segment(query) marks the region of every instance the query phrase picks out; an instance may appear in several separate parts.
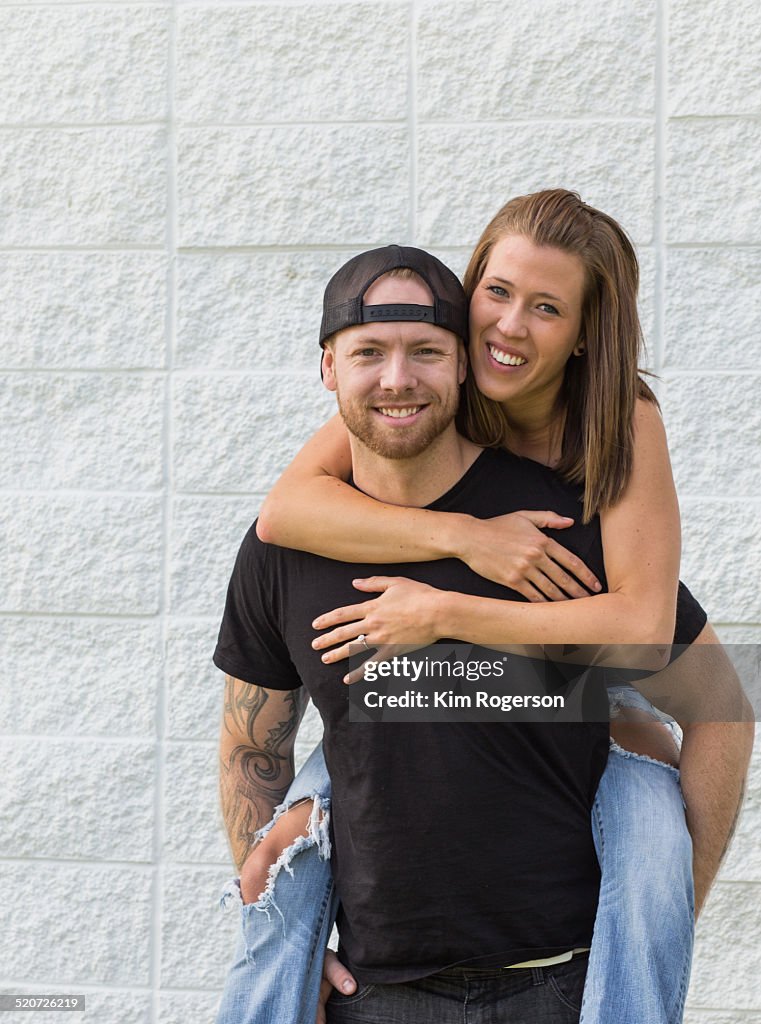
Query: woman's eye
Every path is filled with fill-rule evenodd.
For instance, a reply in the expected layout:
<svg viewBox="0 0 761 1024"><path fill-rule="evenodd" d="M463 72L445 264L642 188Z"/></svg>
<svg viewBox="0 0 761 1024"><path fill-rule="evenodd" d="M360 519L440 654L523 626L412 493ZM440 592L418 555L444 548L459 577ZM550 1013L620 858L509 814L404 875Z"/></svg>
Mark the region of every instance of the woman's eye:
<svg viewBox="0 0 761 1024"><path fill-rule="evenodd" d="M548 303L541 303L539 308L554 315L559 315L557 308L552 305Z"/></svg>
<svg viewBox="0 0 761 1024"><path fill-rule="evenodd" d="M487 290L493 294L497 295L501 297L507 296L507 291L504 287L496 285L487 286Z"/></svg>

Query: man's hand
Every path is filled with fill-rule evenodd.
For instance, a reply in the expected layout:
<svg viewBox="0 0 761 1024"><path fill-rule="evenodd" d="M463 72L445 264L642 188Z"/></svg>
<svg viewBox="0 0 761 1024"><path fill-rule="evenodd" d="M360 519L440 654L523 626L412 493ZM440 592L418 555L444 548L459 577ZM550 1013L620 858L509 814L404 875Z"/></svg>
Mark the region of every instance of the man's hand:
<svg viewBox="0 0 761 1024"><path fill-rule="evenodd" d="M356 989L356 982L351 974L340 961L333 950L327 948L323 968L323 978L320 988L316 1024L326 1024L326 1004L331 992L334 988L347 995L351 995Z"/></svg>

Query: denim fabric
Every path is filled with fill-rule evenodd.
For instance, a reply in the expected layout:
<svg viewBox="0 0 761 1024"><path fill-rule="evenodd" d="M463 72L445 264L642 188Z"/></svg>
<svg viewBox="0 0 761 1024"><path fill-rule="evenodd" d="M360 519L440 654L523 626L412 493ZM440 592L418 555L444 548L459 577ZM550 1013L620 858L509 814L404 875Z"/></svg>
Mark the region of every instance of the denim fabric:
<svg viewBox="0 0 761 1024"><path fill-rule="evenodd" d="M608 763L596 795L592 818L594 840L602 873L600 893L581 1017L581 1024L681 1024L689 979L694 939L694 896L692 872L692 842L686 825L678 769L624 750L612 742Z"/></svg>
<svg viewBox="0 0 761 1024"><path fill-rule="evenodd" d="M593 836L602 871L600 896L585 985L586 956L548 968L505 970L497 987L512 1008L503 1016L464 1017L460 1002L458 1024L505 1020L551 1022L579 1021L592 1024L681 1024L693 947L692 853L677 769L646 757L629 753L611 742L611 753L596 795L592 816ZM220 902L226 907L237 907L243 921L234 963L227 978L216 1024L314 1024L324 952L338 907L331 877L327 836L330 783L319 744L293 783L277 816L298 800L313 796L323 819L310 838L297 841L260 902L242 906L237 879L230 882ZM449 981L487 986L486 973L472 968L442 972L436 977L438 1009L427 1019L418 1008L399 1018L395 1009L379 1011L374 992L380 989L408 989L413 986L363 985L352 997L332 996L330 1021L446 1022L442 1014ZM643 696L630 687L619 687L611 699L612 715L626 705L654 712ZM547 1017L520 1001L539 998L540 993L527 991L544 987ZM573 995L581 971L583 994L581 1013ZM340 1016L373 1008L376 1017ZM416 1000L429 990L422 982L415 982Z"/></svg>
<svg viewBox="0 0 761 1024"><path fill-rule="evenodd" d="M692 842L687 828L677 768L625 750L611 740L611 749L605 773L598 788L592 814L593 839L601 868L601 886L581 1015L581 1024L604 1024L615 1019L616 1024L682 1024L694 944L694 892L692 872ZM626 708L640 709L670 727L678 744L682 740L679 727L656 709L634 687L622 686L608 690L612 721Z"/></svg>
<svg viewBox="0 0 761 1024"><path fill-rule="evenodd" d="M327 1024L464 1024L525 1024L578 1024L581 1000L587 966L587 956L582 954L565 963L548 967L520 969L449 969L417 981L401 984L379 984L363 986L351 997L333 993L327 1004Z"/></svg>
<svg viewBox="0 0 761 1024"><path fill-rule="evenodd" d="M224 909L238 909L241 924L234 962L228 974L216 1020L217 1024L314 1024L325 951L336 916L338 903L330 870L330 846L328 838L330 783L320 744L316 747L290 787L284 803L277 810L274 819L259 833L263 836L281 813L299 800L312 797L316 803L308 837L300 838L289 850L261 898L255 903L243 905L238 879L231 880L219 901Z"/></svg>

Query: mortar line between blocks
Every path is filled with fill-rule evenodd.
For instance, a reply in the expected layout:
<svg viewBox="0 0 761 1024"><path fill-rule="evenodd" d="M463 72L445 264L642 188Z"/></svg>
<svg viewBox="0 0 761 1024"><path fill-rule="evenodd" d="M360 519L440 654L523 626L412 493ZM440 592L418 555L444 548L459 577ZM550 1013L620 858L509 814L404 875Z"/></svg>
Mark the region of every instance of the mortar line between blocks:
<svg viewBox="0 0 761 1024"><path fill-rule="evenodd" d="M345 243L307 242L297 245L271 244L190 244L176 246L176 253L183 257L215 256L221 258L228 256L260 256L345 253L347 258L367 248L382 246L386 241L385 237L369 238ZM166 253L166 245L120 243L111 245L62 244L56 245L0 245L0 256L27 255L68 255L105 256L134 255L142 253L162 255ZM758 251L761 247L761 232L757 241L739 241L728 238L716 240L664 242L664 249L670 251L719 250ZM472 247L469 242L432 242L431 247L439 251L468 256ZM641 249L654 248L651 241L644 242L634 238L635 245Z"/></svg>
<svg viewBox="0 0 761 1024"><path fill-rule="evenodd" d="M121 983L68 981L45 983L0 978L0 991L10 988L22 992L34 995L51 994L51 988L87 995L97 995L103 993L122 993L148 995L151 991L149 986L137 984ZM163 991L180 994L216 996L218 991L216 987L212 989L179 987L172 987L166 986Z"/></svg>
<svg viewBox="0 0 761 1024"><path fill-rule="evenodd" d="M151 924L151 958L149 978L151 987L151 1015L153 1024L158 1024L160 1013L164 871L162 856L165 828L165 809L164 790L166 775L165 729L168 718L168 676L167 655L169 636L169 617L171 577L171 529L173 509L173 487L174 481L172 460L173 430L171 407L171 386L175 347L177 274L176 264L177 224L177 135L175 101L177 46L177 0L172 0L169 13L167 96L168 123L167 128L167 202L166 245L168 257L167 303L165 327L165 375L162 455L164 488L163 504L162 581L159 610L161 631L162 671L159 675L156 711L156 763L154 805L154 858L152 919Z"/></svg>

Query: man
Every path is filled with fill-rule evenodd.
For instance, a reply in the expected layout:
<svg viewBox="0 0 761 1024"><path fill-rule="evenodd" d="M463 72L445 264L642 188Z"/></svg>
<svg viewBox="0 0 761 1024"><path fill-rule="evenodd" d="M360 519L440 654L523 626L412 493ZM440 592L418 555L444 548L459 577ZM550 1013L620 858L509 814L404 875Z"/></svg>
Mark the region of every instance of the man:
<svg viewBox="0 0 761 1024"><path fill-rule="evenodd" d="M223 809L241 879L244 917L281 915L286 938L297 923L288 917L287 897L273 888L295 878L296 856L308 846L327 848L325 806L318 791L288 795L303 836L286 850L278 844L277 821L255 848L255 835L269 820L292 780L292 746L306 687L325 723L324 750L333 786L332 869L341 906L338 922L343 957L361 985L354 997L331 1000L330 1014L337 1020L374 1020L395 1012L401 1020L444 1020L444 1004L492 1007L495 1019L577 1021L595 913L599 878L588 814L607 755L608 723L406 723L391 725L351 722L341 668L324 664L312 647L312 622L321 612L356 600L352 579L378 573L409 576L438 587L497 597L515 596L452 560L386 567L350 565L261 543L252 527L240 548L214 662L229 674L221 752ZM504 451L482 451L458 434L453 421L464 376L467 302L454 275L427 253L391 246L350 260L327 286L322 334L324 383L336 393L351 439L354 486L385 502L491 516L524 508L523 493L510 485ZM277 1020L272 1007L249 1016L237 981L219 1020ZM575 525L562 538L603 567L599 541ZM321 961L330 896L326 894L310 971ZM239 982L259 954L248 945L238 963Z"/></svg>

